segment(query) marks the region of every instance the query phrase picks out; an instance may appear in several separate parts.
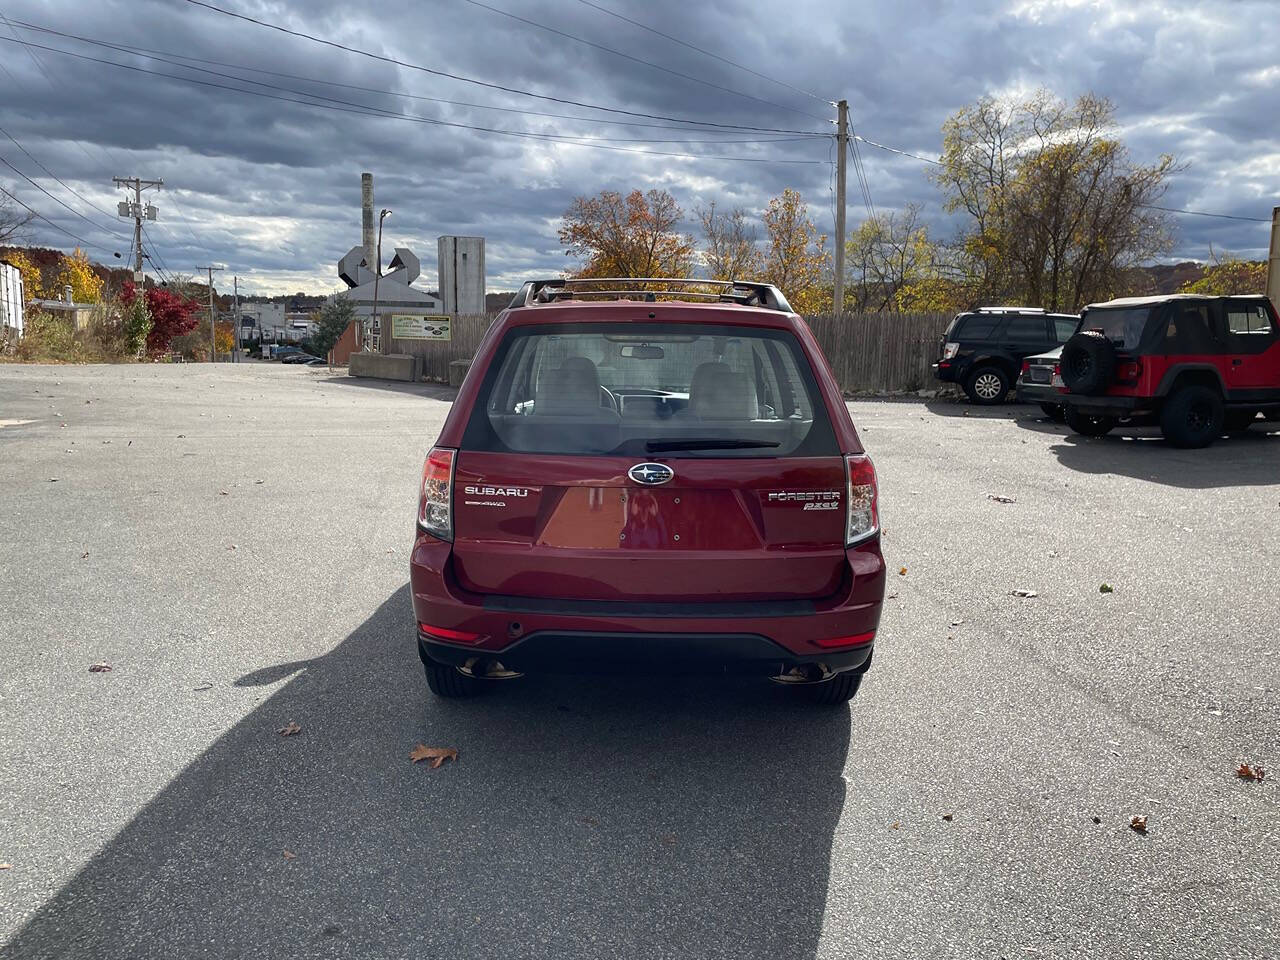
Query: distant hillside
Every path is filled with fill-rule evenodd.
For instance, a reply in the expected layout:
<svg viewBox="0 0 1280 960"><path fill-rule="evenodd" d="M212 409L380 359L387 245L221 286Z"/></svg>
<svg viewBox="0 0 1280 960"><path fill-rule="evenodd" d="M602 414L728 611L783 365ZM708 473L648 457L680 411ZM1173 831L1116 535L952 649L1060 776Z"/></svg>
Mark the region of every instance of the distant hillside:
<svg viewBox="0 0 1280 960"><path fill-rule="evenodd" d="M499 312L507 307L515 294L515 290L510 292L486 293L486 313L493 314Z"/></svg>

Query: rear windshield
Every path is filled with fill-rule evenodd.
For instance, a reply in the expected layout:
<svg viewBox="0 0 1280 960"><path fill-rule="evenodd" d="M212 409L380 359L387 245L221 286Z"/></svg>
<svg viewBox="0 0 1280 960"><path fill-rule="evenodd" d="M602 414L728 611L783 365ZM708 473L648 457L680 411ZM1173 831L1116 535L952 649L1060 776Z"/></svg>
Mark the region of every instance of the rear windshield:
<svg viewBox="0 0 1280 960"><path fill-rule="evenodd" d="M1138 348L1148 319L1153 311L1150 307L1120 309L1091 309L1086 312L1079 329L1083 331L1099 331L1119 349L1133 350Z"/></svg>
<svg viewBox="0 0 1280 960"><path fill-rule="evenodd" d="M838 455L838 449L807 360L791 332L743 327L652 323L579 324L515 328L506 335L490 367L464 437L464 448L526 453L675 457L757 457Z"/></svg>

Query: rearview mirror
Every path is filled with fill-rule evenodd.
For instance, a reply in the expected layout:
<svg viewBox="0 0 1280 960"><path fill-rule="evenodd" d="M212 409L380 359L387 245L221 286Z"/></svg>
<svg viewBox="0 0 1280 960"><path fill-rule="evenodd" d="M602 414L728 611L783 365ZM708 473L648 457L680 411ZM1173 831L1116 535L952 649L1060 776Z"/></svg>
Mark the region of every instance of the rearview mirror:
<svg viewBox="0 0 1280 960"><path fill-rule="evenodd" d="M620 347L620 357L636 359L662 359L666 356L662 347L645 344L631 344Z"/></svg>

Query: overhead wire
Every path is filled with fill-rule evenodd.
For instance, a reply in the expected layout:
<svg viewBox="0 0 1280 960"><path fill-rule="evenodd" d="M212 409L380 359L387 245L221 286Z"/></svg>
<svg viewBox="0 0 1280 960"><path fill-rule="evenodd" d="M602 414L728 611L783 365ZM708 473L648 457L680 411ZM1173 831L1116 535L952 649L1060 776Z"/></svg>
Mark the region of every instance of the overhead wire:
<svg viewBox="0 0 1280 960"><path fill-rule="evenodd" d="M86 205L108 217L114 216L113 214L99 206L81 194L55 174L46 166L29 152L15 137L1 126L0 132L17 146L22 153L46 174ZM89 222L94 223L89 218L85 217Z"/></svg>
<svg viewBox="0 0 1280 960"><path fill-rule="evenodd" d="M819 121L824 121L828 118L817 117L811 113L748 94L695 76L678 71L627 53L566 32L553 27L492 6L479 0L462 0L464 2L533 27L630 61L742 98L782 110L794 112Z"/></svg>
<svg viewBox="0 0 1280 960"><path fill-rule="evenodd" d="M230 91L277 101L293 103L357 115L386 118L431 125L472 130L510 137L562 143L631 154L672 157L689 159L765 163L802 164L819 164L825 161L781 158L713 155L644 150L615 146L585 138L525 131L515 131L401 113L365 104L354 103L310 93L289 90L307 99L300 99L148 69L45 45L31 43L38 49L143 74L164 77L185 83ZM262 84L242 78L232 78L244 83ZM0 41L15 42L6 37L0 36Z"/></svg>
<svg viewBox="0 0 1280 960"><path fill-rule="evenodd" d="M534 92L451 73L350 46L223 8L202 0L184 0L188 3L223 15L316 43L408 69L508 93L589 109L646 119L691 123L705 126L764 132L795 132L746 125L696 120L628 110Z"/></svg>
<svg viewBox="0 0 1280 960"><path fill-rule="evenodd" d="M834 105L834 101L830 98L820 96L790 83L767 75L744 65L618 13L588 0L577 0L582 4L593 9L690 49L704 56L710 57L760 78L821 102Z"/></svg>
<svg viewBox="0 0 1280 960"><path fill-rule="evenodd" d="M3 186L0 186L0 192L21 206L35 217L43 221L55 229L71 237L87 247L102 250L110 250L111 248L88 240L69 230L35 210Z"/></svg>
<svg viewBox="0 0 1280 960"><path fill-rule="evenodd" d="M0 162L41 192L73 214L88 223L96 229L105 233L113 239L118 241L122 239L110 230L75 209L52 193L37 181L24 173L6 158L0 155Z"/></svg>
<svg viewBox="0 0 1280 960"><path fill-rule="evenodd" d="M204 64L331 87L425 102L545 118L630 127L698 131L687 126L565 114L486 104L347 83L266 69L245 64L200 57L89 37L15 19L13 22L29 30L114 50L144 56L186 68L191 63ZM734 132L761 132L822 137L830 134L793 129L724 125L725 129ZM701 124L705 122L690 119L678 121L682 124ZM249 83L246 78L236 78Z"/></svg>

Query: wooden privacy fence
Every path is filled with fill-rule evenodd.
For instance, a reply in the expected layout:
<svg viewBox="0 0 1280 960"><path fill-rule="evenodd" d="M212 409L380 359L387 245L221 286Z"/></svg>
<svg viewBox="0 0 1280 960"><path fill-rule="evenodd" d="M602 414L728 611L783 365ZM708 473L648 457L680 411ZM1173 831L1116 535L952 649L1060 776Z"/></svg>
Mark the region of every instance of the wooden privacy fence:
<svg viewBox="0 0 1280 960"><path fill-rule="evenodd" d="M829 315L806 318L830 362L838 382L844 391L888 393L920 390L935 386L930 367L938 355L938 341L953 315L932 313L849 314L837 321ZM453 318L450 342L393 339L388 352L417 355L423 357L423 376L429 380L448 382L450 361L471 359L494 317L484 315L464 315Z"/></svg>

